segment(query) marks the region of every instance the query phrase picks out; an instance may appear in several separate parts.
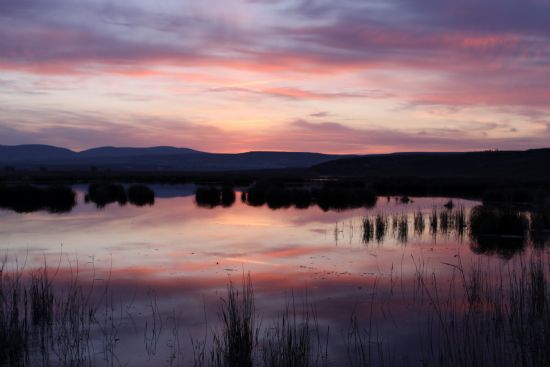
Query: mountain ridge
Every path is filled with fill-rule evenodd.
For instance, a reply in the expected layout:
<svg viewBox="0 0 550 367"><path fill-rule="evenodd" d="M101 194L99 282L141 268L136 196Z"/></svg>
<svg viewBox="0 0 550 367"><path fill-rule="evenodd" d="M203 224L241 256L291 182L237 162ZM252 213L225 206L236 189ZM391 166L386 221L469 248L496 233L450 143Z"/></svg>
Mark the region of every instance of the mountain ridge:
<svg viewBox="0 0 550 367"><path fill-rule="evenodd" d="M132 147L115 147L109 146L93 148L78 152L53 146L29 144L12 146L0 145L0 165L31 169L36 168L69 169L87 169L91 167L124 170L178 170L209 171L296 168L309 167L316 164L343 157L351 157L351 155L335 155L311 152L296 152L254 151L239 153L213 153L200 151L188 148L181 148L166 146L146 147L142 148Z"/></svg>

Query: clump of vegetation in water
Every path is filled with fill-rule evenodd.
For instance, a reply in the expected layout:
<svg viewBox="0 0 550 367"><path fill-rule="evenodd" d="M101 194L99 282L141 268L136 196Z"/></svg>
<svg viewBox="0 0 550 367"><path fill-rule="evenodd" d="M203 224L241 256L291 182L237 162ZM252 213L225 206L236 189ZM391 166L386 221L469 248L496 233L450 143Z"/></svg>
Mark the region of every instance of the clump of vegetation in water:
<svg viewBox="0 0 550 367"><path fill-rule="evenodd" d="M95 203L98 208L102 208L111 203L117 203L122 206L126 204L128 200L127 194L125 189L123 185L111 183L94 183L89 186L87 195L85 197L85 202L91 202Z"/></svg>
<svg viewBox="0 0 550 367"><path fill-rule="evenodd" d="M71 188L62 186L54 186L42 187L27 185L0 185L0 207L3 208L13 210L19 213L24 213L42 210L46 210L52 213L62 213L71 211L76 204L76 194Z"/></svg>
<svg viewBox="0 0 550 367"><path fill-rule="evenodd" d="M129 202L137 206L154 205L155 199L155 195L154 191L145 185L133 185L128 188L127 193Z"/></svg>
<svg viewBox="0 0 550 367"><path fill-rule="evenodd" d="M340 210L352 208L371 207L375 205L377 198L373 190L362 182L330 182L309 187L274 181L259 181L251 187L248 188L242 198L248 204L252 206L259 206L266 205L272 209L286 208L292 206L300 209L307 208L313 204L317 204L323 211L334 210Z"/></svg>
<svg viewBox="0 0 550 367"><path fill-rule="evenodd" d="M203 186L197 188L195 192L195 201L198 206L208 208L213 208L218 206L229 207L233 205L236 200L236 196L234 191L232 187L225 186L220 188L216 186Z"/></svg>
<svg viewBox="0 0 550 367"><path fill-rule="evenodd" d="M529 227L529 221L525 213L514 209L485 206L477 206L471 210L469 222L470 224L470 236L473 242L473 250L478 253L493 252L497 252L504 256L510 256L517 251L523 249Z"/></svg>
<svg viewBox="0 0 550 367"><path fill-rule="evenodd" d="M374 191L367 186L351 188L343 187L333 187L328 185L320 189L312 191L312 193L314 200L321 209L325 211L332 210L339 210L364 207L373 207L376 203L377 197Z"/></svg>

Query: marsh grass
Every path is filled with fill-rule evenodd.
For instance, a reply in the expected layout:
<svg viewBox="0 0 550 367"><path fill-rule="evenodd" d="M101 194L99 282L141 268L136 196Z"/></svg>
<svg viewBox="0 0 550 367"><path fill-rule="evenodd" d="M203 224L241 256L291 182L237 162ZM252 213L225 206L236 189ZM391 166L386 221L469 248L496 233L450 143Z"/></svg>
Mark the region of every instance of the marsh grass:
<svg viewBox="0 0 550 367"><path fill-rule="evenodd" d="M44 268L34 271L31 275L30 291L32 324L36 326L46 327L51 326L53 319L54 297L51 283L49 279L47 266L45 264Z"/></svg>
<svg viewBox="0 0 550 367"><path fill-rule="evenodd" d="M439 213L439 228L440 232L444 235L448 235L451 225L450 219L450 215L449 211L445 210Z"/></svg>
<svg viewBox="0 0 550 367"><path fill-rule="evenodd" d="M98 314L101 305L92 302L93 284L86 288L80 283L77 267L59 292L54 292L53 281L50 277L50 271L46 266L27 272L16 264L16 269L8 269L7 257L2 260L0 271L0 352L0 366L76 366L96 366L93 334L100 326ZM112 299L105 302L105 311L112 308ZM110 342L106 337L100 340L105 345ZM111 341L111 353L115 351Z"/></svg>
<svg viewBox="0 0 550 367"><path fill-rule="evenodd" d="M439 226L438 223L438 213L436 208L434 207L429 217L429 219L430 233L434 236L437 234Z"/></svg>
<svg viewBox="0 0 550 367"><path fill-rule="evenodd" d="M29 327L28 318L28 299L26 290L24 290L21 284L21 274L18 270L7 275L5 265L6 261L3 261L0 267L0 366L25 366L29 365L28 352Z"/></svg>
<svg viewBox="0 0 550 367"><path fill-rule="evenodd" d="M375 224L375 236L376 240L378 243L382 243L386 235L388 227L388 219L386 215L382 213L378 212L376 215L374 222Z"/></svg>
<svg viewBox="0 0 550 367"><path fill-rule="evenodd" d="M423 213L419 210L417 210L414 214L414 220L413 218L414 226L415 235L420 236L424 233L425 227L425 221Z"/></svg>
<svg viewBox="0 0 550 367"><path fill-rule="evenodd" d="M408 240L408 216L405 214L401 214L397 219L397 239L402 243L406 243Z"/></svg>
<svg viewBox="0 0 550 367"><path fill-rule="evenodd" d="M287 303L284 311L280 313L271 326L265 330L261 339L260 354L260 361L262 366L267 367L280 367L291 366L296 367L319 366L325 366L328 362L327 354L328 352L326 343L323 338L314 308L306 301L301 305L297 305L293 296L291 301ZM326 334L328 339L328 328Z"/></svg>
<svg viewBox="0 0 550 367"><path fill-rule="evenodd" d="M433 276L422 282L432 306L431 321L435 326L430 337L437 347L433 348L428 359L432 361L431 365L446 366L547 366L550 362L550 351L547 344L550 337L550 323L548 281L549 272L547 258L536 256L528 260L522 259L516 264L502 268L492 267L480 261L475 264L467 271L460 262L455 266L459 276L452 280L445 297L436 291L442 287ZM466 310L461 309L461 305L467 305Z"/></svg>
<svg viewBox="0 0 550 367"><path fill-rule="evenodd" d="M464 207L462 206L452 209L447 209L443 211L438 211L434 208L430 215L426 218L422 212L418 210L411 214L411 219L407 213L394 213L389 216L383 212L377 212L376 215L366 215L362 220L362 243L367 244L375 240L380 244L383 242L389 230L398 241L404 243L409 240L409 231L412 230L417 238L422 238L428 225L429 231L432 236L441 235L446 238L452 235L458 240L462 240L465 233L468 227L468 220ZM413 221L409 229L409 219Z"/></svg>
<svg viewBox="0 0 550 367"><path fill-rule="evenodd" d="M459 238L462 238L464 234L467 227L467 222L465 210L463 206L460 206L458 209L453 211L451 216L453 227Z"/></svg>
<svg viewBox="0 0 550 367"><path fill-rule="evenodd" d="M222 330L220 334L215 334L214 339L213 362L215 366L240 367L253 367L253 352L257 345L259 328L255 307L254 296L250 274L243 279L241 292L236 288L230 279L227 288L227 297L223 299L219 315L220 320L222 324Z"/></svg>
<svg viewBox="0 0 550 367"><path fill-rule="evenodd" d="M375 233L375 224L373 220L369 217L364 217L362 221L362 243L367 244L373 240Z"/></svg>

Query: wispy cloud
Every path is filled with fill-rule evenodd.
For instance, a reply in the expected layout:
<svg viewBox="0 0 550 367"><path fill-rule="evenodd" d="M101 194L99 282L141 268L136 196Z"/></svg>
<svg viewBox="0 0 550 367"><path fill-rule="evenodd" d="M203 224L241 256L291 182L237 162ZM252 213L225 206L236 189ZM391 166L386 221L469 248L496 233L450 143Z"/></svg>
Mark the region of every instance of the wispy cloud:
<svg viewBox="0 0 550 367"><path fill-rule="evenodd" d="M129 131L113 129L106 123L96 125L89 119L65 133L76 140L99 140L105 130L104 138L130 145L144 144L157 138L192 144L194 139L186 133L205 134L195 142L220 139L229 151L250 143L256 150L262 142L268 147L299 148L304 142L325 150L384 150L404 147L434 149L472 149L493 144L512 147L540 146L539 125L545 126L550 98L550 40L549 3L544 1L498 0L453 2L449 0L330 1L326 0L236 0L228 10L225 2L208 3L196 1L155 4L143 1L84 0L77 3L67 0L7 0L0 2L0 35L0 65L3 75L0 93L12 102L34 109L34 116L26 113L23 127L16 125L8 114L0 112L6 131L0 142L25 140L21 134L40 130L41 135L33 138L46 142L59 142L58 123L41 115L42 105L76 111L95 109L96 117L109 122L120 113L128 113L128 104L123 111L121 102L133 103L140 118L155 116L154 127L134 126L136 118L123 124ZM458 126L450 137L436 132L437 122L425 112L435 106L447 109L443 121L465 122L470 118L462 109L483 109L484 120L506 119L508 135L484 133L495 140L481 141ZM245 131L237 142L217 137L240 129L229 122L241 120L270 121L255 131ZM334 116L340 126L287 123L304 115L318 120ZM292 133L293 146L263 138L278 130ZM165 121L197 121L172 133ZM360 121L374 121L387 127L384 131L373 130L365 123L357 130ZM62 105L70 89L77 105ZM330 126L338 144L326 133ZM115 131L124 131L117 140ZM228 111L236 116L226 119ZM350 139L345 148L343 138Z"/></svg>

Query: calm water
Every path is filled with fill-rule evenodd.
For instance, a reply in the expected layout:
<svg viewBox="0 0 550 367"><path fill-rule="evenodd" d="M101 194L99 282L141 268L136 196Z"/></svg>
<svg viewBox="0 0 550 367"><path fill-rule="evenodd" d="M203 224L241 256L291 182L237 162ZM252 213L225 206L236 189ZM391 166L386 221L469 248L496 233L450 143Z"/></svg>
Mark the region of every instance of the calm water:
<svg viewBox="0 0 550 367"><path fill-rule="evenodd" d="M321 329L330 329L330 355L334 366L342 356L344 348L342 343L352 314L376 320L378 338L398 350L410 350L410 364L419 363L420 351L415 343L425 324L417 312L426 305L413 305L417 292L415 283L419 272L434 273L443 284L448 281L458 260L466 265L481 261L497 265L511 261L495 254L481 255L473 252L467 233L461 236L453 230L435 234L430 232L428 216L434 208L443 211L448 198L412 198L412 203L404 204L393 198L380 198L374 208L323 212L320 208L271 210L266 207L250 207L238 201L230 208L200 208L195 205L192 186L157 186L155 206L141 207L111 204L101 210L84 202L85 187L75 187L78 194L78 204L71 213L53 214L42 212L20 214L0 210L0 251L7 256L9 270L18 267L27 273L47 263L59 293L68 277L93 288L99 303L106 285L116 320L117 339L115 353L120 362L133 366L174 365L175 341L181 342L180 357L187 361L192 359L189 337L200 338L208 329L216 327L220 298L224 296L229 278L239 284L243 274L250 272L255 290L256 306L265 326L293 298L298 302L306 301L314 306ZM383 213L389 217L388 232L382 240L365 242L363 236L363 217ZM408 231L406 241L392 226L391 215L407 215ZM422 233L415 232L413 224L414 212L424 213L426 224ZM456 207L463 207L466 213L479 202L453 198ZM97 348L97 365L104 362L102 352Z"/></svg>

